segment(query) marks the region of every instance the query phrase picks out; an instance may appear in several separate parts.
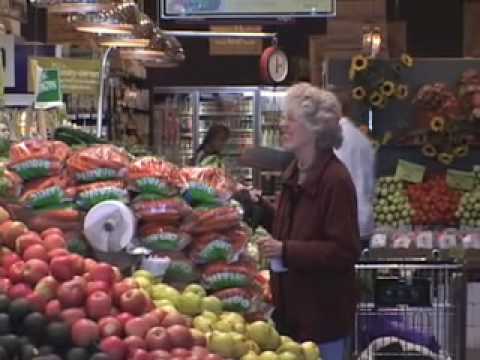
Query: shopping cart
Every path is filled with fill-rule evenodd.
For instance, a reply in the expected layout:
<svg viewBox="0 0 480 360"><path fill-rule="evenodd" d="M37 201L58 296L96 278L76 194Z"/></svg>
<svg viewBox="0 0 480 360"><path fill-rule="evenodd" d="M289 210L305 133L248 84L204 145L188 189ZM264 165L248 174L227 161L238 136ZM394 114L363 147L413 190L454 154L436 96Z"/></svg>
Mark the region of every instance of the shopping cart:
<svg viewBox="0 0 480 360"><path fill-rule="evenodd" d="M436 262L417 261L377 262L359 263L356 267L357 276L361 285L361 297L356 314L353 347L353 359L366 360L429 359L442 360L465 360L465 338L466 288L463 273L462 265L446 262L442 263Z"/></svg>

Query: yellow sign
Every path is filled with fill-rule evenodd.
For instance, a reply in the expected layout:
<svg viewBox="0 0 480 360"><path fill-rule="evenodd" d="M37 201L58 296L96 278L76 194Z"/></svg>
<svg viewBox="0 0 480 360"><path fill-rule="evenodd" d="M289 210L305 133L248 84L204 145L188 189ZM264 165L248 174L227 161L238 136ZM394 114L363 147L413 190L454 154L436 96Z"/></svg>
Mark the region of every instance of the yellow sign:
<svg viewBox="0 0 480 360"><path fill-rule="evenodd" d="M399 160L397 166L395 176L396 179L405 181L413 183L422 183L426 168L424 166L403 160Z"/></svg>
<svg viewBox="0 0 480 360"><path fill-rule="evenodd" d="M216 56L235 55L261 55L263 48L263 43L261 39L247 39L222 38L218 39L210 39L210 55ZM255 25L220 25L216 26L212 25L209 29L214 32L252 32L257 33L262 31L262 27Z"/></svg>
<svg viewBox="0 0 480 360"><path fill-rule="evenodd" d="M58 69L60 73L60 77L61 87L64 94L94 94L98 93L99 87L101 64L102 63L98 60L69 59L38 57L33 57L29 59L29 68L28 87L30 92L33 92L36 87L38 79L37 78L38 68L45 69Z"/></svg>
<svg viewBox="0 0 480 360"><path fill-rule="evenodd" d="M472 172L468 172L449 169L447 172L447 177L446 179L448 186L454 189L466 191L469 191L473 189L475 185L475 177Z"/></svg>

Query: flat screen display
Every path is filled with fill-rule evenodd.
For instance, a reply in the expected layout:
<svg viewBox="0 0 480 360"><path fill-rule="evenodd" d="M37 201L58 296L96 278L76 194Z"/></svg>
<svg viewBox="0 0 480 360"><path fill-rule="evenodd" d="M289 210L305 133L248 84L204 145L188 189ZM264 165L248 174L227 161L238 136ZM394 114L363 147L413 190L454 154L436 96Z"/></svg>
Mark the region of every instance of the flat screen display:
<svg viewBox="0 0 480 360"><path fill-rule="evenodd" d="M163 18L234 18L294 17L323 17L335 15L335 6L336 0L162 0L161 14Z"/></svg>

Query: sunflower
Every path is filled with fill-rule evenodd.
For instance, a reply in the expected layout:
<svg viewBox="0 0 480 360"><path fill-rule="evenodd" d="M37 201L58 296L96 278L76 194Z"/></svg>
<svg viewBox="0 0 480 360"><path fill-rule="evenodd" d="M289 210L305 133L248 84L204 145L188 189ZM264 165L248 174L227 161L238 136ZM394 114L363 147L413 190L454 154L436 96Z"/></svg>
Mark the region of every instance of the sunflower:
<svg viewBox="0 0 480 360"><path fill-rule="evenodd" d="M445 165L449 165L453 162L454 158L454 156L448 153L443 152L443 153L438 154L437 159L440 162Z"/></svg>
<svg viewBox="0 0 480 360"><path fill-rule="evenodd" d="M364 56L360 54L355 56L352 59L351 66L355 72L357 72L365 70L368 66L368 59Z"/></svg>
<svg viewBox="0 0 480 360"><path fill-rule="evenodd" d="M358 100L363 100L366 96L367 95L366 90L361 86L357 86L359 87L355 87L352 91L352 95L353 99Z"/></svg>
<svg viewBox="0 0 480 360"><path fill-rule="evenodd" d="M454 149L454 155L458 157L464 157L468 155L469 151L469 147L465 145L466 146L459 146Z"/></svg>
<svg viewBox="0 0 480 360"><path fill-rule="evenodd" d="M380 88L381 93L386 97L390 97L394 95L395 93L395 84L391 81L384 81Z"/></svg>
<svg viewBox="0 0 480 360"><path fill-rule="evenodd" d="M430 123L430 127L432 131L437 132L443 132L445 128L445 121L443 117L439 116L435 116L431 119Z"/></svg>
<svg viewBox="0 0 480 360"><path fill-rule="evenodd" d="M408 86L403 84L398 84L395 91L395 95L398 99L402 100L408 97L409 92L408 90Z"/></svg>
<svg viewBox="0 0 480 360"><path fill-rule="evenodd" d="M404 52L401 56L401 63L406 67L410 68L412 67L414 63L413 58L409 55L405 53Z"/></svg>
<svg viewBox="0 0 480 360"><path fill-rule="evenodd" d="M422 154L428 157L434 157L437 155L437 151L435 147L431 144L427 143L429 144L425 144L422 148Z"/></svg>
<svg viewBox="0 0 480 360"><path fill-rule="evenodd" d="M375 91L369 96L369 100L372 105L376 107L383 107L385 103L384 101L384 97L380 92L376 91Z"/></svg>

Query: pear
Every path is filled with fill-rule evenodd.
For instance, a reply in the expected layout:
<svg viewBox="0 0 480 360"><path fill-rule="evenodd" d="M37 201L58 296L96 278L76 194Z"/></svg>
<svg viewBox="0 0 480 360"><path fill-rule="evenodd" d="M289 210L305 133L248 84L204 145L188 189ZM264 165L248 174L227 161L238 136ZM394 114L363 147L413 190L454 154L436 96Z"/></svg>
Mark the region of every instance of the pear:
<svg viewBox="0 0 480 360"><path fill-rule="evenodd" d="M221 314L220 319L226 319L235 323L241 323L245 324L245 320L243 316L237 313L233 312L225 312Z"/></svg>
<svg viewBox="0 0 480 360"><path fill-rule="evenodd" d="M217 331L213 331L208 338L208 347L209 351L213 352L225 358L229 358L233 357L233 353L234 341L231 334L223 332Z"/></svg>
<svg viewBox="0 0 480 360"><path fill-rule="evenodd" d="M293 339L287 336L281 336L281 340L282 344L290 342L294 342Z"/></svg>
<svg viewBox="0 0 480 360"><path fill-rule="evenodd" d="M278 360L299 360L299 359L294 353L287 351L285 352L283 352L278 355Z"/></svg>
<svg viewBox="0 0 480 360"><path fill-rule="evenodd" d="M194 318L193 323L193 327L203 333L206 333L213 330L213 327L214 323L211 319L206 317L206 316L201 315Z"/></svg>
<svg viewBox="0 0 480 360"><path fill-rule="evenodd" d="M204 310L201 314L201 316L202 316L209 319L213 322L217 322L219 320L217 316L214 312Z"/></svg>
<svg viewBox="0 0 480 360"><path fill-rule="evenodd" d="M202 299L201 296L193 292L185 292L180 295L177 301L177 307L180 312L186 315L193 316L200 314L201 312Z"/></svg>
<svg viewBox="0 0 480 360"><path fill-rule="evenodd" d="M240 360L258 360L258 357L256 353L252 351L249 351L248 353L243 356L242 356Z"/></svg>
<svg viewBox="0 0 480 360"><path fill-rule="evenodd" d="M214 324L214 329L219 331L228 332L232 332L234 329L234 323L225 319L221 319L223 320L220 320Z"/></svg>
<svg viewBox="0 0 480 360"><path fill-rule="evenodd" d="M271 327L270 328L270 335L264 345L263 344L263 349L266 350L274 351L278 349L278 348L281 344L281 340L280 336L275 328Z"/></svg>
<svg viewBox="0 0 480 360"><path fill-rule="evenodd" d="M301 345L292 341L291 342L287 342L280 345L281 346L277 349L277 353L289 352L294 354L299 359L303 359L303 353L304 351Z"/></svg>
<svg viewBox="0 0 480 360"><path fill-rule="evenodd" d="M234 342L233 351L234 358L239 358L248 353L249 349L245 336L234 332L232 332L231 335Z"/></svg>
<svg viewBox="0 0 480 360"><path fill-rule="evenodd" d="M259 354L261 353L261 349L260 349L259 345L252 340L247 340L246 343L250 351L252 351L257 354Z"/></svg>
<svg viewBox="0 0 480 360"><path fill-rule="evenodd" d="M255 321L247 326L246 333L248 337L259 345L263 350L267 350L264 345L267 345L272 334L272 327L264 321Z"/></svg>
<svg viewBox="0 0 480 360"><path fill-rule="evenodd" d="M259 355L258 360L278 360L278 356L275 352L269 351L265 351Z"/></svg>
<svg viewBox="0 0 480 360"><path fill-rule="evenodd" d="M305 342L301 344L302 350L303 348L304 359L307 360L316 360L320 359L320 352L318 347L315 343L308 341L310 342Z"/></svg>
<svg viewBox="0 0 480 360"><path fill-rule="evenodd" d="M214 296L207 296L202 299L202 308L205 312L205 310L210 311L216 314L221 314L223 307L223 302L218 298Z"/></svg>

